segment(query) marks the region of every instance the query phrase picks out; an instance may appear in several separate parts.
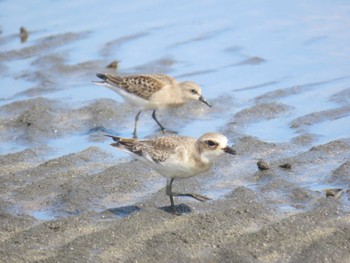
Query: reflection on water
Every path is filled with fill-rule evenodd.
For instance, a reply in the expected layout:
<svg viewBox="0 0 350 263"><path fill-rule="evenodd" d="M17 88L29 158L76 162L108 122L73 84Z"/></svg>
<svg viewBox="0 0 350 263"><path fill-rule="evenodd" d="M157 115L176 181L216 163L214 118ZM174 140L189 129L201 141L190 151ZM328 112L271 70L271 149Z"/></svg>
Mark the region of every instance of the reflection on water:
<svg viewBox="0 0 350 263"><path fill-rule="evenodd" d="M316 134L321 135L320 140L319 138L319 143L323 144L328 142L334 139L335 138L349 138L350 134L350 116L345 116L345 117L333 120L329 120L316 124L311 127L310 128L310 132Z"/></svg>
<svg viewBox="0 0 350 263"><path fill-rule="evenodd" d="M56 216L52 211L48 211L44 210L46 211L34 211L30 213L33 217L39 220L45 221L49 221L55 219L57 217L61 217L62 215L57 214Z"/></svg>
<svg viewBox="0 0 350 263"><path fill-rule="evenodd" d="M292 138L296 136L296 132L289 128L289 120L287 119L276 118L274 119L266 120L248 124L245 130L246 134L257 137L267 142L273 143L281 143L291 141Z"/></svg>

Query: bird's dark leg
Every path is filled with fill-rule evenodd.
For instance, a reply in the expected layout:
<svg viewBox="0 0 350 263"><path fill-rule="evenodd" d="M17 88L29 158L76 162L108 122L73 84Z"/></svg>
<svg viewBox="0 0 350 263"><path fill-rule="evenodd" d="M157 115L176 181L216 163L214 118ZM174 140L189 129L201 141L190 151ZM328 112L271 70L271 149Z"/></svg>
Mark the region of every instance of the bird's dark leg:
<svg viewBox="0 0 350 263"><path fill-rule="evenodd" d="M140 110L135 117L135 123L134 127L133 138L137 138L137 129L139 117L142 111Z"/></svg>
<svg viewBox="0 0 350 263"><path fill-rule="evenodd" d="M154 110L152 114L153 119L154 119L161 129L162 133L163 131L164 133L165 129L159 121L157 120L156 115L156 110Z"/></svg>
<svg viewBox="0 0 350 263"><path fill-rule="evenodd" d="M172 196L184 196L191 197L199 201L204 202L212 199L209 198L209 197L194 193L178 193L174 192L173 191Z"/></svg>
<svg viewBox="0 0 350 263"><path fill-rule="evenodd" d="M166 193L170 198L171 206L172 211L175 213L175 209L173 197L176 196L184 196L191 197L199 201L204 202L210 200L212 200L211 199L205 196L199 194L193 193L181 193L173 192L172 189L172 184L174 180L174 178L171 178L167 180Z"/></svg>
<svg viewBox="0 0 350 263"><path fill-rule="evenodd" d="M172 184L174 180L174 178L169 178L171 179L167 179L166 192L166 196L167 194L170 198L171 205L171 209L175 214L175 209L173 197L172 188Z"/></svg>

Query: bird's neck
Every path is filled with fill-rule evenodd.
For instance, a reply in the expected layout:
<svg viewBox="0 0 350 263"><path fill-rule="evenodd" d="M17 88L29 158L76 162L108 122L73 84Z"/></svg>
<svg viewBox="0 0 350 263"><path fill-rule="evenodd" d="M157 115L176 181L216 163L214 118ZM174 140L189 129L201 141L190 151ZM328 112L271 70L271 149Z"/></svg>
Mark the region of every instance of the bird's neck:
<svg viewBox="0 0 350 263"><path fill-rule="evenodd" d="M203 167L205 167L205 169L209 169L212 165L212 161L204 154L203 153L200 148L197 147L197 154L195 155L196 157L196 162L201 163L199 164Z"/></svg>

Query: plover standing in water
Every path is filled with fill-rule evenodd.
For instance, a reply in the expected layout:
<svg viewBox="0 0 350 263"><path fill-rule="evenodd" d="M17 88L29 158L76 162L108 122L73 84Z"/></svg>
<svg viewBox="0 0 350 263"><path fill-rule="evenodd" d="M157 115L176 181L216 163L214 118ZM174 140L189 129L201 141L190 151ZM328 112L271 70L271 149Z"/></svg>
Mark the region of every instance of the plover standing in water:
<svg viewBox="0 0 350 263"><path fill-rule="evenodd" d="M192 100L198 100L211 107L211 106L203 97L201 93L201 89L198 84L190 81L178 82L173 78L169 76L161 74L138 75L124 76L114 76L107 74L98 73L97 76L103 80L101 81L95 81L94 84L105 86L116 92L123 97L125 101L140 107L141 109L137 114L135 118L134 133L133 131L134 138L137 138L137 126L140 114L144 110L153 110L152 116L163 132L165 129L156 117L156 110L160 109L173 108L179 107Z"/></svg>
<svg viewBox="0 0 350 263"><path fill-rule="evenodd" d="M175 209L173 196L187 196L203 202L210 199L208 197L194 193L178 193L172 191L172 184L175 179L181 179L195 176L209 170L212 166L214 161L220 154L224 153L235 154L235 151L227 145L227 139L224 135L217 133L207 133L196 139L191 137L174 135L141 140L130 138L121 138L116 136L106 135L112 138L116 142L111 144L113 146L134 156L151 167L163 176L167 178L166 193L170 198L171 208L174 213Z"/></svg>

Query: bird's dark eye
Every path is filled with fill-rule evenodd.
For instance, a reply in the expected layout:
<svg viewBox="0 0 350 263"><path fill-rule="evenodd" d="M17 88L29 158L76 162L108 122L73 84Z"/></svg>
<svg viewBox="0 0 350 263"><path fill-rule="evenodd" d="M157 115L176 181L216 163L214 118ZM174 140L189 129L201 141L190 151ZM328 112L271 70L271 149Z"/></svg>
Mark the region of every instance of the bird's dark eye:
<svg viewBox="0 0 350 263"><path fill-rule="evenodd" d="M206 142L208 146L212 147L217 145L217 143L211 140L209 140Z"/></svg>
<svg viewBox="0 0 350 263"><path fill-rule="evenodd" d="M197 94L197 91L195 89L191 89L191 93L193 94Z"/></svg>

